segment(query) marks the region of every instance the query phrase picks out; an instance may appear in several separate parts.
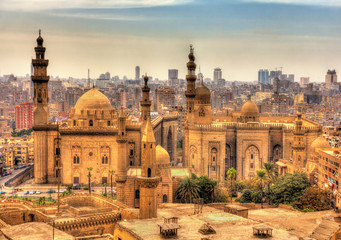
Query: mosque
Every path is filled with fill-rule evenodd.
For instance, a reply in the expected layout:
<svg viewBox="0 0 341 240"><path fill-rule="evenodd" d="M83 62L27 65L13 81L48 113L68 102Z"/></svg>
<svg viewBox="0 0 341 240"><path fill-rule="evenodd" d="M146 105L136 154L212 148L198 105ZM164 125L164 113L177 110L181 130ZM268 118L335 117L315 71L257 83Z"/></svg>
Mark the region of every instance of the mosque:
<svg viewBox="0 0 341 240"><path fill-rule="evenodd" d="M117 199L131 207L145 206L140 213L141 219L156 216L157 202L173 202L178 180L191 174L204 175L222 182L226 177L226 171L233 166L237 171L237 179L249 178L255 175L256 170L262 167L264 162L275 162L285 160L294 166L294 170L301 170L306 168L308 156L313 142L321 133L321 125L306 119L298 112L297 117L285 116L260 116L257 105L250 100L245 103L239 112L233 112L226 116L217 116L212 114L210 99L210 90L202 83L196 88L195 60L193 47L190 48L188 67L186 98L187 102L186 118L183 124L183 168L174 169L169 166L176 156L176 147L178 116L167 115L151 120L150 115L151 102L149 96L148 78L146 75L142 89L141 114L141 123L133 123L130 118L122 109L117 113L106 96L94 87L78 99L75 107L71 109L67 122L60 124L49 122L48 96L48 87L49 77L47 73L48 61L45 57L45 47L43 47L43 37L37 37L36 58L31 61L35 72L32 78L34 85L34 111L35 183L56 183L60 180L61 184L66 185L78 184L87 186L91 174L91 183L100 187L103 183L110 183L111 178L115 179L117 190Z"/></svg>

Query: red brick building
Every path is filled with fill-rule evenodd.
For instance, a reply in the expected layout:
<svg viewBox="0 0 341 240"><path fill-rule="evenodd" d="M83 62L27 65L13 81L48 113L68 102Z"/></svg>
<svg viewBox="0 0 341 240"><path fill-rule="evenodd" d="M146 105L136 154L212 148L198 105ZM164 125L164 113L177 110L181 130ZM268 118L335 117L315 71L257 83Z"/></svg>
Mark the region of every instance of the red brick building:
<svg viewBox="0 0 341 240"><path fill-rule="evenodd" d="M33 124L33 109L34 105L33 103L29 103L23 102L25 103L21 104L20 105L15 107L15 124L16 130L32 128Z"/></svg>

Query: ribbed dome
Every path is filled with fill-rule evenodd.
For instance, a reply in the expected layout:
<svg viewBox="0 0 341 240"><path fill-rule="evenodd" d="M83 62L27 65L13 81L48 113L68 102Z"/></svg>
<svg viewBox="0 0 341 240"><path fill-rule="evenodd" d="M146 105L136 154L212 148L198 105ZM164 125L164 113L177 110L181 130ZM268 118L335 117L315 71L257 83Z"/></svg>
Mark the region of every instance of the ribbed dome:
<svg viewBox="0 0 341 240"><path fill-rule="evenodd" d="M156 160L157 164L170 164L170 157L168 153L162 146L158 145L156 147Z"/></svg>
<svg viewBox="0 0 341 240"><path fill-rule="evenodd" d="M82 109L83 110L85 111L90 110L100 110L104 111L108 110L108 111L112 110L112 107L110 102L108 98L102 93L95 88L92 88L92 89L83 94L78 100L75 106L75 114L81 114Z"/></svg>
<svg viewBox="0 0 341 240"><path fill-rule="evenodd" d="M210 91L204 84L200 84L198 88L196 88L196 99L200 102L198 103L209 104L210 102Z"/></svg>
<svg viewBox="0 0 341 240"><path fill-rule="evenodd" d="M317 148L330 148L330 146L327 140L322 135L320 136L313 141L311 145L311 152L315 152Z"/></svg>
<svg viewBox="0 0 341 240"><path fill-rule="evenodd" d="M250 100L248 100L242 107L241 111L241 115L244 116L253 116L257 115L257 116L259 115L259 111L257 105Z"/></svg>

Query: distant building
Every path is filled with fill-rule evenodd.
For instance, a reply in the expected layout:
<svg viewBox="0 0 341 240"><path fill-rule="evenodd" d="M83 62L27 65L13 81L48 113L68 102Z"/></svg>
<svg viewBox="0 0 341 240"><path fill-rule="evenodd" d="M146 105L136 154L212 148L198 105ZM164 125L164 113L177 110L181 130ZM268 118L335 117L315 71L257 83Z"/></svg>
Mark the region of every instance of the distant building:
<svg viewBox="0 0 341 240"><path fill-rule="evenodd" d="M337 82L337 75L335 70L328 70L327 74L325 78L326 89L327 88L329 88L332 84Z"/></svg>
<svg viewBox="0 0 341 240"><path fill-rule="evenodd" d="M32 103L24 103L17 106L15 108L15 126L17 130L24 129L32 128L33 124L33 110L34 104Z"/></svg>
<svg viewBox="0 0 341 240"><path fill-rule="evenodd" d="M262 83L263 84L269 84L269 71L265 69L263 70L264 69L260 69L258 72L258 84Z"/></svg>
<svg viewBox="0 0 341 240"><path fill-rule="evenodd" d="M301 87L306 87L304 86L308 85L310 80L309 77L301 77L300 79L300 83Z"/></svg>
<svg viewBox="0 0 341 240"><path fill-rule="evenodd" d="M140 78L140 68L141 67L137 66L135 68L135 80L139 80Z"/></svg>
<svg viewBox="0 0 341 240"><path fill-rule="evenodd" d="M169 69L168 71L168 75L169 85L171 85L171 86L179 84L178 75L178 69Z"/></svg>
<svg viewBox="0 0 341 240"><path fill-rule="evenodd" d="M163 108L161 107L166 107L170 109L173 106L175 106L175 91L171 89L168 87L158 87L155 91L156 104L155 105L155 111L159 111Z"/></svg>
<svg viewBox="0 0 341 240"><path fill-rule="evenodd" d="M271 84L276 77L280 79L281 79L282 71L278 70L274 70L276 71L270 71L269 78L269 84Z"/></svg>
<svg viewBox="0 0 341 240"><path fill-rule="evenodd" d="M215 68L214 71L213 76L213 80L216 84L220 78L221 80L222 78L222 72L221 68Z"/></svg>

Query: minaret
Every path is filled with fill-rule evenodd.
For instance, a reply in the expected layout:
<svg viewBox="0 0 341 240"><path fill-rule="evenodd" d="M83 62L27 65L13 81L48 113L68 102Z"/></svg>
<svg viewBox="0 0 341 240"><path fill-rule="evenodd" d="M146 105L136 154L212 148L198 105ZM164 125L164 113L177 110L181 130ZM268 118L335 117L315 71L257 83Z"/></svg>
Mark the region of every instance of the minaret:
<svg viewBox="0 0 341 240"><path fill-rule="evenodd" d="M185 93L187 101L187 122L193 122L194 120L194 103L196 94L195 91L196 78L197 78L195 74L196 64L193 62L195 61L194 52L192 45L190 45L190 52L188 56L189 60L187 64L188 71L188 75L186 75L187 85L187 89Z"/></svg>
<svg viewBox="0 0 341 240"><path fill-rule="evenodd" d="M299 108L297 113L296 128L294 132L294 136L293 153L293 161L295 168L294 170L298 170L299 171L303 170L304 167L305 169L305 159L304 155L305 151L304 136L304 130L302 130L302 126L303 122L302 121L302 117L301 108Z"/></svg>
<svg viewBox="0 0 341 240"><path fill-rule="evenodd" d="M142 133L141 148L141 177L138 178L138 181L140 189L140 219L157 218L157 194L156 189L158 185L160 179L157 175L156 154L156 145L155 138L150 118L148 116L145 127Z"/></svg>
<svg viewBox="0 0 341 240"><path fill-rule="evenodd" d="M142 100L140 101L141 109L141 115L142 121L141 126L141 130L143 130L145 126L147 121L150 117L150 112L151 102L149 98L150 89L148 86L148 78L147 74L145 74L144 79L145 84L144 85L142 88Z"/></svg>
<svg viewBox="0 0 341 240"><path fill-rule="evenodd" d="M49 61L45 57L45 47L43 47L43 39L41 36L41 30L39 30L39 36L37 39L37 47L35 47L36 59L32 59L32 63L34 70L34 75L30 76L34 84L34 108L33 112L34 116L34 126L41 125L45 125L49 123L48 97L48 88L49 76L47 76L47 68Z"/></svg>
<svg viewBox="0 0 341 240"><path fill-rule="evenodd" d="M49 122L48 97L48 88L49 76L47 76L47 68L49 61L45 57L45 47L43 47L43 39L41 36L41 32L39 29L39 36L37 39L37 47L35 47L36 57L35 59L32 59L32 65L35 73L31 77L32 81L34 85L34 108L33 113L34 121L33 125L34 133L34 153L35 165L34 169L35 179L35 183L46 183L48 179L48 161L49 157L48 148L48 137L50 129Z"/></svg>
<svg viewBox="0 0 341 240"><path fill-rule="evenodd" d="M90 69L88 69L88 73L87 84L86 83L87 86L85 87L90 88Z"/></svg>
<svg viewBox="0 0 341 240"><path fill-rule="evenodd" d="M123 203L125 203L125 196L124 189L125 183L127 179L126 169L127 167L126 161L127 149L127 139L128 141L126 134L126 117L124 113L122 107L121 109L118 118L118 129L117 144L118 152L117 150L118 155L117 164L117 172L115 178L115 179L117 186L117 200Z"/></svg>

